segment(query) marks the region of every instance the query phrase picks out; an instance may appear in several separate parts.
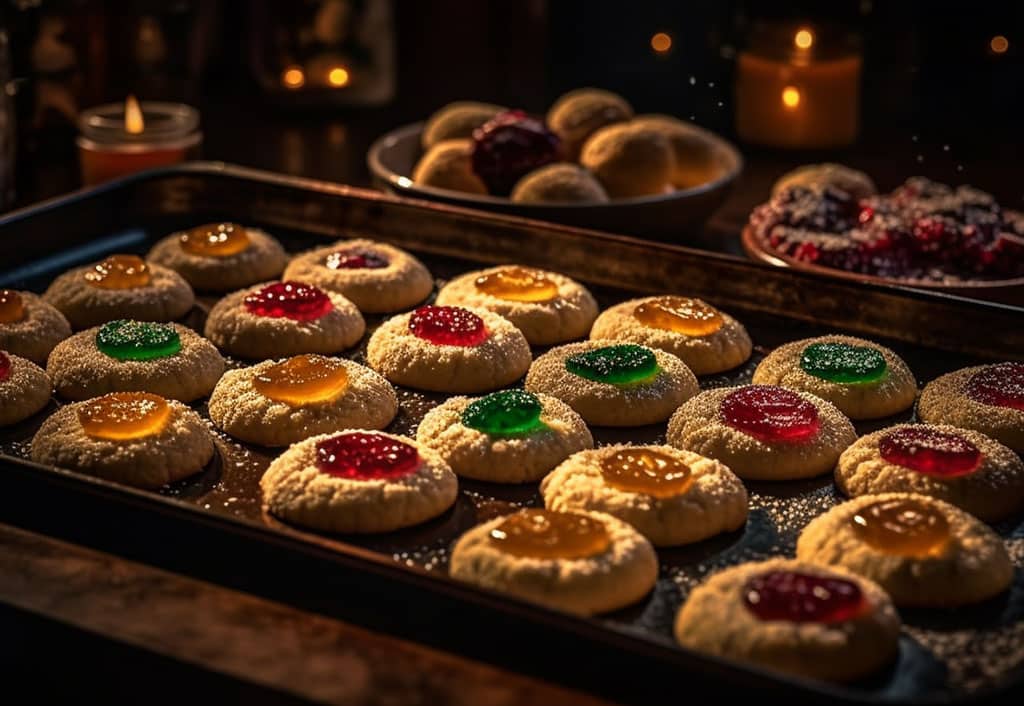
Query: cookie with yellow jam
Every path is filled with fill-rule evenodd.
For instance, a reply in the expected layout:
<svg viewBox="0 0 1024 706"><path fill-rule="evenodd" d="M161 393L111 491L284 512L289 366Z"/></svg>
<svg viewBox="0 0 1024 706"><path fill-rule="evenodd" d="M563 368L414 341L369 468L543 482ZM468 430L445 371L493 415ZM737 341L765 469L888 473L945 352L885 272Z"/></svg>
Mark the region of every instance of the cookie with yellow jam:
<svg viewBox="0 0 1024 706"><path fill-rule="evenodd" d="M987 525L957 507L936 498L912 493L884 493L861 496L835 507L811 521L800 535L797 545L797 558L818 564L842 567L878 583L898 606L929 606L954 607L983 601L1005 591L1013 580L1014 568L1003 542Z"/></svg>
<svg viewBox="0 0 1024 706"><path fill-rule="evenodd" d="M436 304L484 308L499 314L521 330L531 345L550 345L585 337L597 315L598 309L596 301L588 290L573 279L557 273L516 265L504 265L464 274L452 280L439 291Z"/></svg>
<svg viewBox="0 0 1024 706"><path fill-rule="evenodd" d="M594 512L556 512L549 510L528 509L485 522L462 535L452 549L449 571L453 578L563 611L582 615L609 612L639 601L654 587L658 569L656 555L650 543L630 525L610 515Z"/></svg>
<svg viewBox="0 0 1024 706"><path fill-rule="evenodd" d="M35 462L81 472L107 480L144 488L158 488L197 473L207 466L215 452L213 436L200 416L182 403L145 392L116 392L86 401L70 404L60 408L44 422L31 442L31 458Z"/></svg>

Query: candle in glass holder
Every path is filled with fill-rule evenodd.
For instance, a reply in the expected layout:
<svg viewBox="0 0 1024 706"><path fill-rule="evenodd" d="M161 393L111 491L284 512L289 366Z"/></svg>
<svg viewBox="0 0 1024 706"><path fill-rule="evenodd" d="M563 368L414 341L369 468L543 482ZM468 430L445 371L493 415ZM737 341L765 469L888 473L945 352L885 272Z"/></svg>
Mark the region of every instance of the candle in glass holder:
<svg viewBox="0 0 1024 706"><path fill-rule="evenodd" d="M748 49L740 53L737 66L736 91L736 112L737 132L744 141L765 145L792 148L817 148L836 147L852 143L858 132L860 78L862 58L847 40L816 31L808 26L774 25L761 27L755 31Z"/></svg>
<svg viewBox="0 0 1024 706"><path fill-rule="evenodd" d="M203 136L199 129L199 114L196 109L180 103L148 102L139 103L130 95L124 104L108 104L84 110L79 119L80 134L77 140L84 184L91 185L143 170L182 162L197 153Z"/></svg>

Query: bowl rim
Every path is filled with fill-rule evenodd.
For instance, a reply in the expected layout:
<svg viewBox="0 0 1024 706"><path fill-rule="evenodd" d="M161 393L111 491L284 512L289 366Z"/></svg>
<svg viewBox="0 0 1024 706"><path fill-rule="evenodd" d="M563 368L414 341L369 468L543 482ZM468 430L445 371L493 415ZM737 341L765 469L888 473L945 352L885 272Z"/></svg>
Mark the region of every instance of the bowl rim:
<svg viewBox="0 0 1024 706"><path fill-rule="evenodd" d="M410 176L399 174L385 167L380 158L381 153L394 141L416 135L418 144L425 122L421 121L400 126L385 133L373 141L367 153L367 165L373 175L383 180L400 193L421 193L439 198L456 199L462 202L484 205L535 209L539 211L574 209L600 210L628 206L637 206L669 202L715 192L727 186L737 179L745 166L743 156L737 147L724 138L711 131L696 125L691 126L704 139L728 155L733 165L720 176L708 182L662 194L615 199L602 203L585 204L568 202L536 203L517 203L506 197L475 194L414 184Z"/></svg>
<svg viewBox="0 0 1024 706"><path fill-rule="evenodd" d="M875 284L892 285L931 290L965 290L970 289L981 290L1020 287L1024 287L1024 277L1019 277L994 280L967 280L952 282L937 282L929 280L907 280L853 272L804 262L783 254L778 253L765 246L757 236L749 222L744 227L741 234L741 243L745 252L753 260L775 266L850 280Z"/></svg>

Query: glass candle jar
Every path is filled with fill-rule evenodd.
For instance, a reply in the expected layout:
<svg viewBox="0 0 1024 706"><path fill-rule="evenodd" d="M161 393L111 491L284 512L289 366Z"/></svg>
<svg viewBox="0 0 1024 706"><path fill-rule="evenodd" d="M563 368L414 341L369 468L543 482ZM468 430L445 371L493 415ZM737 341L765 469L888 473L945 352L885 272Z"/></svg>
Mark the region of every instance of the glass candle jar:
<svg viewBox="0 0 1024 706"><path fill-rule="evenodd" d="M197 156L203 136L199 129L199 114L196 109L180 103L148 102L138 103L130 96L126 104L107 104L84 110L79 118L80 135L77 139L84 185L91 185L143 170L178 163Z"/></svg>
<svg viewBox="0 0 1024 706"><path fill-rule="evenodd" d="M847 145L855 139L858 131L860 82L862 57L850 38L798 24L759 25L752 35L748 48L739 54L736 77L736 125L739 136L749 143L788 148L826 148Z"/></svg>

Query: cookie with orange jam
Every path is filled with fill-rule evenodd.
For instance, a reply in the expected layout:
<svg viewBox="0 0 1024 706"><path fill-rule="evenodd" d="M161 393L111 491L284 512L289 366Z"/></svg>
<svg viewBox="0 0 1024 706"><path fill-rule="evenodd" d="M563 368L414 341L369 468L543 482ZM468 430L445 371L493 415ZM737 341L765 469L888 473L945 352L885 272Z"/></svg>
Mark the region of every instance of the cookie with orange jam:
<svg viewBox="0 0 1024 706"><path fill-rule="evenodd" d="M507 386L519 379L529 368L532 357L529 345L519 329L499 315L485 309L429 305L388 319L374 332L369 341L366 356L369 366L394 383L422 390L458 393L486 392Z"/></svg>
<svg viewBox="0 0 1024 706"><path fill-rule="evenodd" d="M8 289L0 289L0 350L25 358L39 365L44 365L52 349L61 341L71 335L71 328L66 318L55 308L33 293Z"/></svg>
<svg viewBox="0 0 1024 706"><path fill-rule="evenodd" d="M454 504L457 494L457 477L438 454L406 437L368 430L351 430L340 433L316 436L295 444L272 462L260 481L265 509L282 520L316 530L344 533L368 533L387 532L423 523L442 514Z"/></svg>
<svg viewBox="0 0 1024 706"><path fill-rule="evenodd" d="M738 387L707 390L685 403L669 420L667 440L670 445L721 461L741 478L755 480L785 480L812 477L831 471L843 450L857 439L853 425L834 405L811 394L768 385L748 385Z"/></svg>
<svg viewBox="0 0 1024 706"><path fill-rule="evenodd" d="M0 427L11 425L29 418L44 408L50 400L51 386L49 378L41 368L31 361L0 349Z"/></svg>
<svg viewBox="0 0 1024 706"><path fill-rule="evenodd" d="M334 292L326 292L310 284L291 281L267 283L228 294L216 303L208 315L204 330L205 336L224 352L246 359L268 359L307 353L333 354L354 346L365 332L365 321L356 306L343 296Z"/></svg>
<svg viewBox="0 0 1024 706"><path fill-rule="evenodd" d="M312 354L304 354L278 361L265 361L249 368L228 371L217 384L208 403L210 417L216 426L230 435L247 442L267 446L284 446L316 435L355 428L384 429L397 414L398 402L394 389L384 378L368 368L348 360Z"/></svg>
<svg viewBox="0 0 1024 706"><path fill-rule="evenodd" d="M584 511L562 512L539 509L526 509L484 523L463 534L453 546L449 567L450 575L456 579L570 613L588 615L612 611L640 601L654 587L658 570L656 554L649 541L630 525L608 514Z"/></svg>
<svg viewBox="0 0 1024 706"><path fill-rule="evenodd" d="M407 309L424 301L433 290L433 277L419 259L405 251L385 243L366 239L340 240L328 246L301 253L293 258L286 268L284 278L309 283L328 291L340 293L354 303L363 313L391 313Z"/></svg>
<svg viewBox="0 0 1024 706"><path fill-rule="evenodd" d="M666 446L608 446L574 454L552 471L542 482L540 488L546 508L557 511L597 511L612 515L632 525L656 546L671 546L693 543L721 533L737 530L745 523L747 516L747 493L740 479L722 463L691 452Z"/></svg>
<svg viewBox="0 0 1024 706"><path fill-rule="evenodd" d="M811 521L800 535L797 545L798 559L818 564L843 567L878 583L898 606L931 606L954 607L983 601L1005 591L1013 581L1014 568L1003 542L987 525L957 507L932 497L910 493L886 493L861 496L835 507Z"/></svg>
<svg viewBox="0 0 1024 706"><path fill-rule="evenodd" d="M47 370L59 395L67 399L82 400L113 392L145 391L187 403L209 395L225 370L224 359L214 345L187 327L179 324L117 320L75 334L58 345L49 357Z"/></svg>
<svg viewBox="0 0 1024 706"><path fill-rule="evenodd" d="M742 364L750 357L752 349L751 339L743 325L731 316L699 299L673 295L635 299L621 303L602 312L594 323L590 333L590 338L625 341L660 349L676 355L697 375L704 375L732 369Z"/></svg>
<svg viewBox="0 0 1024 706"><path fill-rule="evenodd" d="M178 272L195 290L215 292L231 291L279 277L289 259L280 242L262 230L227 222L218 222L198 225L187 230L173 233L158 241L149 252L146 259Z"/></svg>
<svg viewBox="0 0 1024 706"><path fill-rule="evenodd" d="M605 340L594 340L557 347L537 358L526 377L525 386L528 391L548 394L563 400L590 424L601 426L640 426L664 421L684 402L699 392L697 380L687 366L674 355L648 347Z"/></svg>
<svg viewBox="0 0 1024 706"><path fill-rule="evenodd" d="M476 307L487 309L501 315L522 331L531 345L551 345L585 337L598 313L597 303L588 290L576 281L557 273L516 265L503 265L462 275L452 280L439 291L436 304Z"/></svg>
<svg viewBox="0 0 1024 706"><path fill-rule="evenodd" d="M58 309L66 318L74 330L80 330L118 319L133 319L143 321L166 322L180 319L194 306L195 298L191 286L176 272L157 263L147 262L135 255L115 254L91 265L74 269L57 277L43 295L43 300Z"/></svg>
<svg viewBox="0 0 1024 706"><path fill-rule="evenodd" d="M884 418L908 409L914 402L917 390L915 379L905 362L890 349L870 341L850 336L831 335L787 343L777 348L762 360L755 370L752 380L755 384L776 385L813 394L833 404L848 417L855 420Z"/></svg>
<svg viewBox="0 0 1024 706"><path fill-rule="evenodd" d="M515 389L495 392L480 398L457 397L451 398L426 414L417 429L417 442L438 450L458 476L479 480L503 483L521 483L539 480L554 467L575 452L593 447L593 439L583 419L566 404L554 397Z"/></svg>
<svg viewBox="0 0 1024 706"><path fill-rule="evenodd" d="M158 488L202 471L213 457L215 449L213 436L200 416L182 403L145 392L115 392L86 401L70 404L60 408L44 422L31 442L31 458L35 462L81 472L107 480L144 488Z"/></svg>
<svg viewBox="0 0 1024 706"><path fill-rule="evenodd" d="M871 674L892 662L897 656L900 620L887 593L873 581L838 567L826 567L802 561L779 558L734 566L715 573L690 592L676 618L674 632L677 641L684 647L718 657L722 657L797 676L836 681L850 681Z"/></svg>
<svg viewBox="0 0 1024 706"><path fill-rule="evenodd" d="M899 424L861 437L841 455L835 473L836 485L849 497L889 492L911 492L934 497L952 504L985 521L996 521L1024 510L1024 463L1011 449L977 431L936 424Z"/></svg>
<svg viewBox="0 0 1024 706"><path fill-rule="evenodd" d="M1005 362L996 364L966 368L942 376L925 385L918 402L917 411L920 420L929 423L950 425L980 432L1004 444L1018 453L1024 453L1024 362Z"/></svg>

